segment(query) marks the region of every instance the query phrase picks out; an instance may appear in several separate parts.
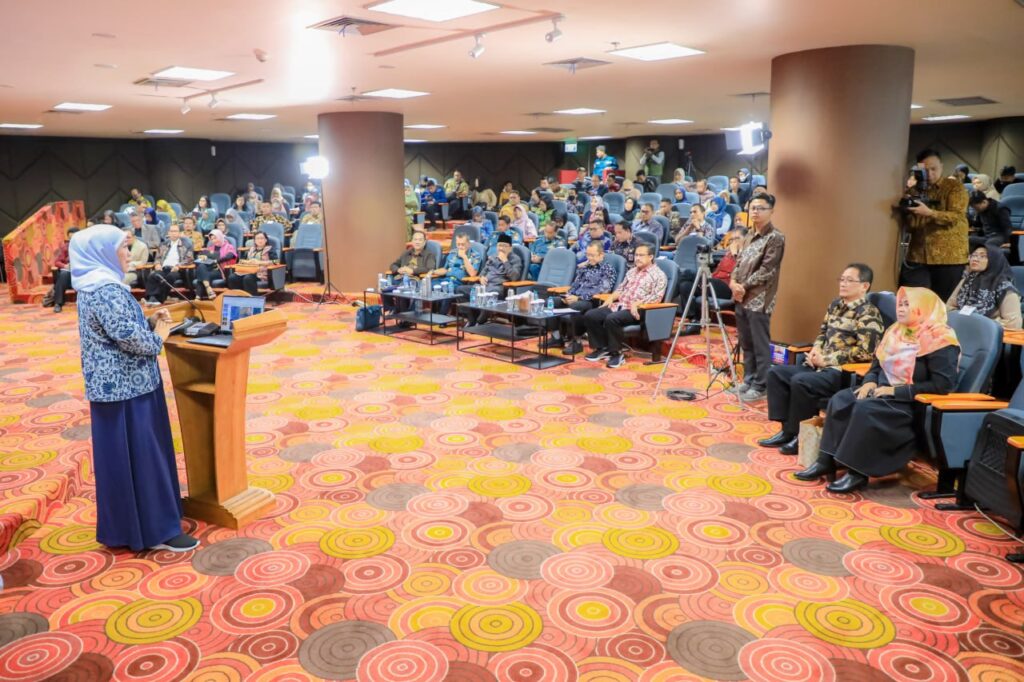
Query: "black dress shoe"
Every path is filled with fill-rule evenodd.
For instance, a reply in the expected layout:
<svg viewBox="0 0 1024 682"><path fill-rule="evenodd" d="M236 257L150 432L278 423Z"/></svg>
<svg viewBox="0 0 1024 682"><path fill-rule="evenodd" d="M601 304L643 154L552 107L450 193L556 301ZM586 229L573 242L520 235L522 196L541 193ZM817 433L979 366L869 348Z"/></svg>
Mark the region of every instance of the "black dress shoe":
<svg viewBox="0 0 1024 682"><path fill-rule="evenodd" d="M797 455L799 446L799 440L796 436L794 438L779 448L780 454L787 455Z"/></svg>
<svg viewBox="0 0 1024 682"><path fill-rule="evenodd" d="M827 485L826 488L829 492L844 494L853 492L867 486L869 478L852 470L847 472L844 476L834 482Z"/></svg>
<svg viewBox="0 0 1024 682"><path fill-rule="evenodd" d="M781 430L769 438L759 440L758 445L765 447L778 447L787 444L795 438L796 436Z"/></svg>
<svg viewBox="0 0 1024 682"><path fill-rule="evenodd" d="M806 469L793 474L794 478L804 481L815 481L825 475L831 479L834 475L836 470L834 462L830 458L827 462L819 458L816 462Z"/></svg>

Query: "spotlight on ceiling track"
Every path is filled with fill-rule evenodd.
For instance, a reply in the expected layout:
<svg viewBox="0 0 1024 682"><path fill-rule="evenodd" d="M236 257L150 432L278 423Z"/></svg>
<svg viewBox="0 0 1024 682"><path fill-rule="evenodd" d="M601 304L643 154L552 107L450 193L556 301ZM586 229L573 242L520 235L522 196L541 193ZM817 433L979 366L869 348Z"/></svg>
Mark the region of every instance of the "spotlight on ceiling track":
<svg viewBox="0 0 1024 682"><path fill-rule="evenodd" d="M215 94L211 94L209 104L208 102L208 107L212 109L216 108L220 103L217 99Z"/></svg>
<svg viewBox="0 0 1024 682"><path fill-rule="evenodd" d="M183 100L180 109L181 115L187 115L192 109L190 105L189 105L187 101Z"/></svg>
<svg viewBox="0 0 1024 682"><path fill-rule="evenodd" d="M562 37L563 33L559 28L559 23L564 17L559 17L552 20L553 30L545 34L545 40L549 43L553 43Z"/></svg>
<svg viewBox="0 0 1024 682"><path fill-rule="evenodd" d="M482 43L483 34L477 34L474 38L475 42L474 46L468 53L471 58L476 59L480 57L485 51L485 47Z"/></svg>

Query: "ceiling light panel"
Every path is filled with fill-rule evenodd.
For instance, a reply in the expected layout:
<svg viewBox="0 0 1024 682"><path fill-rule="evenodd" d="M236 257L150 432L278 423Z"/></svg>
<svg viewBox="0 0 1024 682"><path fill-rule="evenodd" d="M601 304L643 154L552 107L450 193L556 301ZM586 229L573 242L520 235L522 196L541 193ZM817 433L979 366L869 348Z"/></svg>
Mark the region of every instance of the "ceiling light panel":
<svg viewBox="0 0 1024 682"><path fill-rule="evenodd" d="M13 123L0 123L0 128L11 129L36 129L44 127L42 124L35 124Z"/></svg>
<svg viewBox="0 0 1024 682"><path fill-rule="evenodd" d="M226 117L226 119L233 120L245 120L258 121L271 119L276 117L276 115L270 114L244 113L236 113Z"/></svg>
<svg viewBox="0 0 1024 682"><path fill-rule="evenodd" d="M420 129L424 130L439 129L447 127L441 124L429 124L425 123L423 124L413 124L405 126L406 129Z"/></svg>
<svg viewBox="0 0 1024 682"><path fill-rule="evenodd" d="M910 107L911 110L919 109L923 108L923 105L917 104L911 104Z"/></svg>
<svg viewBox="0 0 1024 682"><path fill-rule="evenodd" d="M526 136L536 134L532 131L520 130L506 130L501 132L500 130L501 134L507 135Z"/></svg>
<svg viewBox="0 0 1024 682"><path fill-rule="evenodd" d="M385 0L387 1L368 6L369 10L431 22L443 22L474 15L498 9L500 5L474 0L432 0L428 2L421 0Z"/></svg>
<svg viewBox="0 0 1024 682"><path fill-rule="evenodd" d="M609 51L609 54L644 61L657 61L704 54L701 50L682 46L669 42L664 42L647 45L620 49Z"/></svg>
<svg viewBox="0 0 1024 682"><path fill-rule="evenodd" d="M320 139L318 134L312 134L310 135L306 135L305 134L304 139L309 139L316 140Z"/></svg>
<svg viewBox="0 0 1024 682"><path fill-rule="evenodd" d="M404 99L418 97L427 95L430 93L418 91L393 88L376 90L363 93L363 96L397 99Z"/></svg>
<svg viewBox="0 0 1024 682"><path fill-rule="evenodd" d="M666 119L657 119L648 121L648 123L662 125L668 125L689 124L694 122L691 120L676 118L668 118Z"/></svg>
<svg viewBox="0 0 1024 682"><path fill-rule="evenodd" d="M961 120L971 118L969 115L959 114L953 114L951 115L939 115L922 117L922 120L935 122L940 121L946 121Z"/></svg>
<svg viewBox="0 0 1024 682"><path fill-rule="evenodd" d="M420 139L408 138L403 140L404 143L423 143L428 141L424 139Z"/></svg>
<svg viewBox="0 0 1024 682"><path fill-rule="evenodd" d="M580 137L577 139L581 141L585 141L602 140L611 139L611 136L607 135L597 135L593 136L586 136Z"/></svg>
<svg viewBox="0 0 1024 682"><path fill-rule="evenodd" d="M113 105L70 102L63 102L54 106L52 110L61 111L94 112L108 110Z"/></svg>
<svg viewBox="0 0 1024 682"><path fill-rule="evenodd" d="M225 78L234 75L234 72L190 67L176 66L172 66L152 74L153 79L154 78L193 81L213 81Z"/></svg>
<svg viewBox="0 0 1024 682"><path fill-rule="evenodd" d="M555 114L574 115L586 115L606 113L606 110L582 107L580 108L558 110L554 111Z"/></svg>
<svg viewBox="0 0 1024 682"><path fill-rule="evenodd" d="M143 131L144 134L167 135L171 135L180 134L185 131L181 129L149 129Z"/></svg>

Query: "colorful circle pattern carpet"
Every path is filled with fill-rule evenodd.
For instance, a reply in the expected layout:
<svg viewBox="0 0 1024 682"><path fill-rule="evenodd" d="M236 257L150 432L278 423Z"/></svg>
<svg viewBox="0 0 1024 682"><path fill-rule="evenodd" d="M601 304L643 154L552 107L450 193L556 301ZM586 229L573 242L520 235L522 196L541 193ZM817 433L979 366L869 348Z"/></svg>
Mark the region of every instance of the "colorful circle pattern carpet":
<svg viewBox="0 0 1024 682"><path fill-rule="evenodd" d="M837 680L1024 680L1024 572L1001 559L1014 545L980 515L939 513L913 493L932 481L923 467L844 499L790 478L796 461L755 445L773 430L761 414L741 410L723 397L691 404L649 399L659 370L632 361L617 371L583 362L541 373L436 347L354 332L352 309L288 304L289 332L252 359L247 423L251 482L277 494L273 513L239 532L187 521L203 548L189 554L111 550L96 544L87 406L82 399L74 308L60 315L28 307L0 306L0 513L9 549L0 562L0 680L175 680L544 681ZM670 371L670 387L698 382L704 370L680 362Z"/></svg>

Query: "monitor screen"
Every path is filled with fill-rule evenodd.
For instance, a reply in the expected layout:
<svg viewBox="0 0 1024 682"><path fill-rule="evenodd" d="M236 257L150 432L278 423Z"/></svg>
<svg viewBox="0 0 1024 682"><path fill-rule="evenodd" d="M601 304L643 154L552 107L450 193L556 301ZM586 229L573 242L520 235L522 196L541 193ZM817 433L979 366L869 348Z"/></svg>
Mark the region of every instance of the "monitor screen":
<svg viewBox="0 0 1024 682"><path fill-rule="evenodd" d="M231 296L225 295L222 300L221 327L227 331L231 331L234 321L247 317L263 313L265 309L265 297L239 296Z"/></svg>

